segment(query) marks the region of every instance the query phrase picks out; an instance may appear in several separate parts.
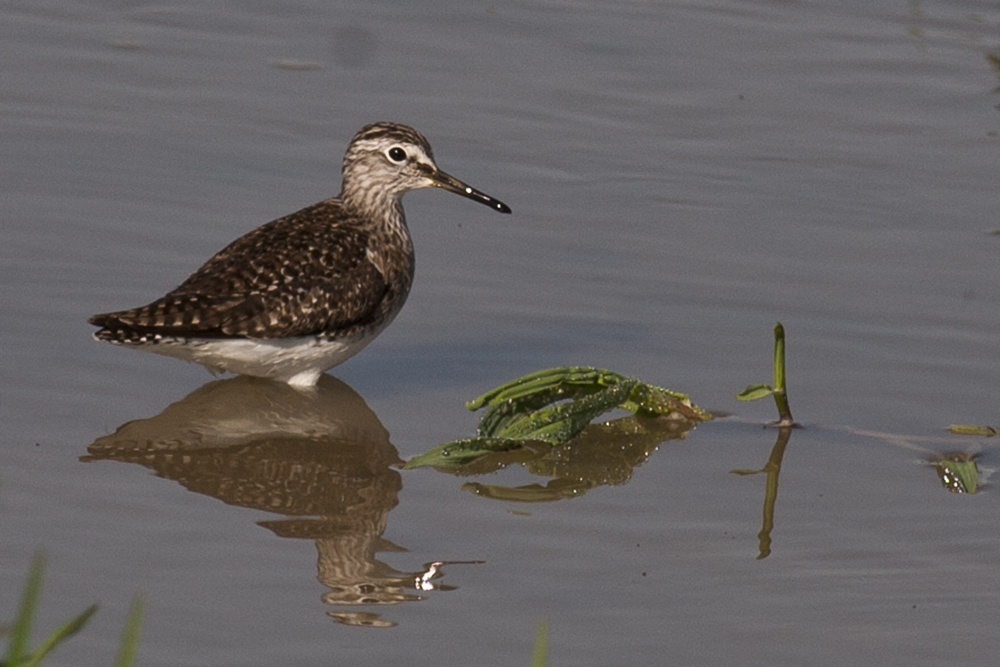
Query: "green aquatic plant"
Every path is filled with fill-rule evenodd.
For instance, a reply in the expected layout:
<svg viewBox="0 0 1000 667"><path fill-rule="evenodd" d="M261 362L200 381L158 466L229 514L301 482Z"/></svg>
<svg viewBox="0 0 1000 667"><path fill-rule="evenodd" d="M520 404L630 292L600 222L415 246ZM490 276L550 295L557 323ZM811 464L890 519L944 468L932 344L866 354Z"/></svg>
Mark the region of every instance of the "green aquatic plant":
<svg viewBox="0 0 1000 667"><path fill-rule="evenodd" d="M984 425L953 424L949 427L950 433L958 435L966 435L991 437L997 435L998 431L995 427Z"/></svg>
<svg viewBox="0 0 1000 667"><path fill-rule="evenodd" d="M531 667L546 667L547 662L548 630L548 626L547 619L543 618L538 621L536 629Z"/></svg>
<svg viewBox="0 0 1000 667"><path fill-rule="evenodd" d="M16 615L10 628L9 637L3 663L4 667L32 667L39 664L52 650L83 628L98 609L97 604L93 605L64 623L45 638L35 650L29 647L45 570L45 557L37 553L32 561Z"/></svg>
<svg viewBox="0 0 1000 667"><path fill-rule="evenodd" d="M597 416L616 408L621 408L642 416L670 416L696 422L712 418L707 412L692 404L686 395L610 371L588 367L559 367L532 373L499 386L468 402L465 407L473 411L484 409L475 437L449 442L406 461L405 468L425 466L446 467L458 466L490 453L511 451L523 448L528 443L544 443L551 446L564 445L581 433Z"/></svg>
<svg viewBox="0 0 1000 667"><path fill-rule="evenodd" d="M131 603L125 626L123 630L119 648L114 667L131 667L134 663L138 647L138 641L144 613L144 599L140 596L136 596Z"/></svg>
<svg viewBox="0 0 1000 667"><path fill-rule="evenodd" d="M944 487L954 493L968 493L973 494L978 491L978 467L975 455L963 452L954 452L938 456L930 462L934 464L939 479Z"/></svg>
<svg viewBox="0 0 1000 667"><path fill-rule="evenodd" d="M758 400L770 395L774 397L779 415L779 421L773 425L783 428L798 427L792 416L788 400L785 372L785 332L782 324L778 321L774 328L774 334L775 340L773 366L773 386L765 384L750 385L742 392L736 395L737 400L748 401Z"/></svg>
<svg viewBox="0 0 1000 667"><path fill-rule="evenodd" d="M92 605L79 614L66 621L52 632L34 649L29 648L45 570L45 556L36 553L32 561L16 615L10 627L7 647L1 667L34 667L42 663L43 659L57 647L81 630L98 610L98 604ZM142 615L142 600L137 598L132 602L115 667L131 667L134 661Z"/></svg>

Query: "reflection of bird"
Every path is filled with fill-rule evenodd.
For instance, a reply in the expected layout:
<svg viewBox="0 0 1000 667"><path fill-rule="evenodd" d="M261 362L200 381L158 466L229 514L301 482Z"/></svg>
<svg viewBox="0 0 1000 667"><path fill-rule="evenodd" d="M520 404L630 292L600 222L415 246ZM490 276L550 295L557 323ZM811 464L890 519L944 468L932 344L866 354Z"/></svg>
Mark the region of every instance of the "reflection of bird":
<svg viewBox="0 0 1000 667"><path fill-rule="evenodd" d="M329 609L328 615L341 624L388 627L397 623L370 611L374 605L391 605L424 599L428 591L455 589L441 582L444 567L458 562L437 560L416 571L398 570L380 559L379 553L407 551L383 537L390 513L398 504L403 480L397 468L402 462L385 428L360 395L335 377L321 375L313 391L299 391L287 385L244 376L210 382L150 418L131 421L90 444L82 461L114 461L139 464L155 472L157 477L176 481L185 488L232 505L276 514L256 523L279 537L314 540L317 551L317 578L327 589L321 594L324 604L351 609Z"/></svg>
<svg viewBox="0 0 1000 667"><path fill-rule="evenodd" d="M282 536L318 538L341 533L382 534L389 511L397 505L402 479L396 468L401 461L386 429L361 396L335 377L322 375L313 391L299 391L287 385L244 376L209 382L151 418L130 421L90 444L83 461L109 460L139 464L154 471L157 477L174 480L188 489L233 505L280 513L282 527L268 526Z"/></svg>
<svg viewBox="0 0 1000 667"><path fill-rule="evenodd" d="M375 123L362 128L353 138L344 158L342 194L256 228L224 248L174 290L144 307L92 316L89 323L102 327L94 335L99 340L196 362L216 370L277 379L293 385L312 386L323 372L356 354L386 327L402 308L411 286L414 268L414 253L400 199L407 191L437 186L510 214L508 206L448 175L436 166L428 141L412 127L389 123Z"/></svg>

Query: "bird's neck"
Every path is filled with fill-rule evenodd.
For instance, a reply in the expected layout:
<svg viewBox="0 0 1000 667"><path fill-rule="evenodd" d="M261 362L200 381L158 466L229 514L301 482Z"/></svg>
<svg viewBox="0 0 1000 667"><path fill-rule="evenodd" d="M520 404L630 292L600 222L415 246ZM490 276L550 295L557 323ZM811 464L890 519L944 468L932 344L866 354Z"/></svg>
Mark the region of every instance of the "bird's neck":
<svg viewBox="0 0 1000 667"><path fill-rule="evenodd" d="M414 249L402 207L398 198L382 203L386 207L380 210L369 208L362 212L352 209L357 217L363 220L369 234L368 255L371 260L389 282L404 281L408 287L413 275L414 259ZM350 206L349 201L344 202Z"/></svg>
<svg viewBox="0 0 1000 667"><path fill-rule="evenodd" d="M370 222L393 221L403 218L401 202L401 194L390 192L382 188L372 187L351 187L346 181L339 197L346 207L359 218Z"/></svg>

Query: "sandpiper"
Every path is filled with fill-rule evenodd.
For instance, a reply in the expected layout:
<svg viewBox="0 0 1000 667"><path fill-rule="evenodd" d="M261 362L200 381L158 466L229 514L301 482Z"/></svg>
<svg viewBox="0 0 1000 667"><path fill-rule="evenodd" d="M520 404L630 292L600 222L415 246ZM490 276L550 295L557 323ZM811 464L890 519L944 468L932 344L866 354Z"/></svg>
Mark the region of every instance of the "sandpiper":
<svg viewBox="0 0 1000 667"><path fill-rule="evenodd" d="M390 324L403 306L412 285L415 255L400 199L407 191L436 186L481 203L503 213L511 213L509 206L439 170L426 137L408 126L383 122L365 126L353 137L343 160L341 194L254 229L225 247L171 292L143 307L92 316L88 322L101 327L94 335L96 339L199 363L214 371L225 371L277 380L298 386L314 386L322 373L358 353Z"/></svg>

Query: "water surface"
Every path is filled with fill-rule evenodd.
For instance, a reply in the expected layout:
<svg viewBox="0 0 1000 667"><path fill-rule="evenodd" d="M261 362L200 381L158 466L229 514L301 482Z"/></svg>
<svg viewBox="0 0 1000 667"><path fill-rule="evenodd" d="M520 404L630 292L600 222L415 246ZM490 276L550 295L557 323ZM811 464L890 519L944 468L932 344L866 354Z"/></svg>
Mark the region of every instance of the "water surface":
<svg viewBox="0 0 1000 667"><path fill-rule="evenodd" d="M536 621L549 618L551 664L993 664L999 655L990 642L998 612L996 493L948 494L924 460L946 450L980 451L984 478L996 464L992 442L947 436L950 422L996 423L996 244L999 15L992 3L870 3L479 4L415 3L148 5L53 2L8 8L0 33L4 69L0 351L0 604L9 618L33 551L45 548L50 561L41 628L101 600L94 624L50 660L53 665L108 664L133 593L148 599L140 665L379 663L421 665L527 665ZM142 304L168 290L225 243L257 225L336 193L345 143L362 124L383 119L409 123L427 134L442 168L512 205L510 218L438 192L414 193L405 202L419 258L414 292L397 321L366 351L334 372L337 397L308 398L209 376L200 367L93 343L87 315ZM562 364L595 364L688 392L701 406L737 413L663 444L623 477L571 499L535 505L488 500L460 490L463 480L428 471L399 472L390 464L475 429L461 402L522 373ZM779 319L787 327L792 408L808 428L794 433L784 452L769 556L759 559L765 476L734 476L729 470L764 467L774 444L772 405L736 403L734 393L770 378L771 326ZM473 480L488 484L547 483L519 470ZM450 565L422 591L416 582L434 561L485 561Z"/></svg>

